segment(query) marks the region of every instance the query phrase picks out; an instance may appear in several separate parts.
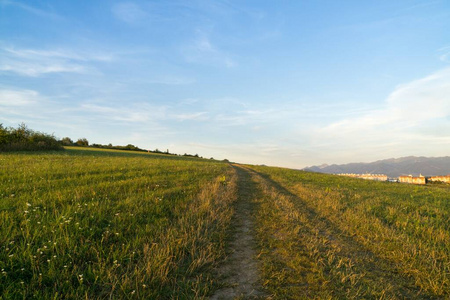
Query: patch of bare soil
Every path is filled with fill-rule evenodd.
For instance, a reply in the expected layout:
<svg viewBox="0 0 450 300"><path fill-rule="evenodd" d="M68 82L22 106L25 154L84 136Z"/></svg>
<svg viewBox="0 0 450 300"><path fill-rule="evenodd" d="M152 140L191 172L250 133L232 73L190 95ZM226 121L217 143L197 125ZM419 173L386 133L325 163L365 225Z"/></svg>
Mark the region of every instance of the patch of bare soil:
<svg viewBox="0 0 450 300"><path fill-rule="evenodd" d="M235 208L235 214L233 218L234 233L230 245L230 254L219 269L217 271L219 277L223 279L223 283L225 287L217 291L210 299L263 299L267 298L266 294L262 291L256 257L257 253L256 248L257 246L253 236L253 225L252 214L253 206L252 201L257 195L257 188L250 175L246 170L236 167L238 178L238 197Z"/></svg>

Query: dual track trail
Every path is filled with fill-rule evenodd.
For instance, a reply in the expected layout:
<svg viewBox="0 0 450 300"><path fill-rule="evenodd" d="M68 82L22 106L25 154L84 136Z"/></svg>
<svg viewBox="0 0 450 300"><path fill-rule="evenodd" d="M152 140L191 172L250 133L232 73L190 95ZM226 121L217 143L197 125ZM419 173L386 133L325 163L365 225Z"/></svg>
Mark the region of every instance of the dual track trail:
<svg viewBox="0 0 450 300"><path fill-rule="evenodd" d="M235 204L235 213L233 221L234 231L229 248L230 254L217 272L225 287L216 292L210 299L440 299L426 292L416 286L413 278L398 273L393 262L382 259L358 242L355 238L339 229L336 225L309 205L309 199L304 199L264 174L250 168L234 165L238 177L238 198Z"/></svg>

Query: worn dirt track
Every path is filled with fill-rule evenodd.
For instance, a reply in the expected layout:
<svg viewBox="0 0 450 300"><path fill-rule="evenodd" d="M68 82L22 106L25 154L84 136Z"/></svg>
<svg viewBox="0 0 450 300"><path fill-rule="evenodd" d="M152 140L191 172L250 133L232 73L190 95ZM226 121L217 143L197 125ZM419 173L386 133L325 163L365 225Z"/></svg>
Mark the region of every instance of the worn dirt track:
<svg viewBox="0 0 450 300"><path fill-rule="evenodd" d="M239 167L235 167L238 177L238 198L235 205L235 213L233 220L234 232L230 244L229 255L223 264L218 270L218 276L223 279L224 287L216 292L210 299L266 299L267 295L262 290L258 268L258 263L256 259L257 253L257 246L254 237L253 229L254 227L252 214L254 205L253 201L258 194L258 190L256 185L252 180L251 176L247 170Z"/></svg>

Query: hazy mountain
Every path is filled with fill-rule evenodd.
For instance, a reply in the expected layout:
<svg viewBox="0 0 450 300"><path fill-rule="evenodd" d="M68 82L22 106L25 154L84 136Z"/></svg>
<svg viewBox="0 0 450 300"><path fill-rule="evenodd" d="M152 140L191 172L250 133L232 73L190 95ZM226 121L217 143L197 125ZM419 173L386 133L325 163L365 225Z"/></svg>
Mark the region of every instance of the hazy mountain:
<svg viewBox="0 0 450 300"><path fill-rule="evenodd" d="M417 157L412 156L382 160L370 163L352 163L340 165L326 165L307 167L302 170L317 172L334 174L343 173L361 173L384 174L390 177L397 177L401 175L417 175L421 174L425 176L440 175L445 175L450 174L450 156L442 157Z"/></svg>

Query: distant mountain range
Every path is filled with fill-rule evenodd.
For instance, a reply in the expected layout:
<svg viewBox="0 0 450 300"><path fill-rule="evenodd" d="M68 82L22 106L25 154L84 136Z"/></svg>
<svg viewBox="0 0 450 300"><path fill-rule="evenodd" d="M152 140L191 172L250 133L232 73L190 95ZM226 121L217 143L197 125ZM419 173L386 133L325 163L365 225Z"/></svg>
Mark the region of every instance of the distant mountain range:
<svg viewBox="0 0 450 300"><path fill-rule="evenodd" d="M407 175L411 174L416 176L420 174L426 176L445 175L450 174L450 156L442 157L420 157L411 156L407 157L397 158L382 160L370 163L352 163L339 165L335 164L331 165L323 165L304 168L303 170L316 172L333 174L346 173L355 173L359 174L363 173L380 174L385 174L389 177L397 177L403 175Z"/></svg>

